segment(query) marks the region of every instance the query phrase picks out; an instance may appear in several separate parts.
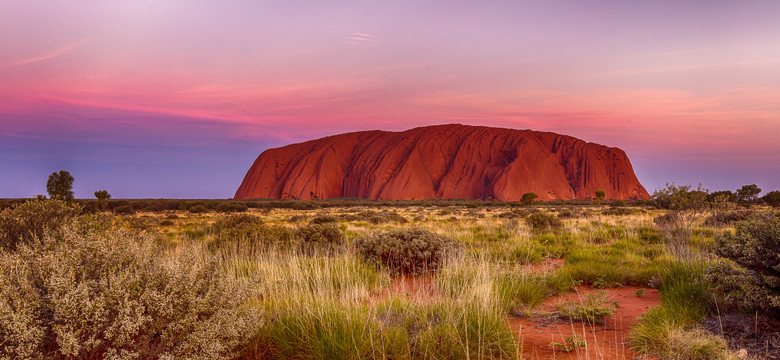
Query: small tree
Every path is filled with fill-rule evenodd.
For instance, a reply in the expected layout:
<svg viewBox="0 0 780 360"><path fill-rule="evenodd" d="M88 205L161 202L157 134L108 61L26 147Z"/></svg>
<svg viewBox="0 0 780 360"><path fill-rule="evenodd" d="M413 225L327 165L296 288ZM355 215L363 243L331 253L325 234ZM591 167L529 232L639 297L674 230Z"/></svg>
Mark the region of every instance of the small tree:
<svg viewBox="0 0 780 360"><path fill-rule="evenodd" d="M111 198L111 195L105 190L99 190L94 192L95 197L98 201L98 206L101 210L105 210L106 206L107 200Z"/></svg>
<svg viewBox="0 0 780 360"><path fill-rule="evenodd" d="M604 200L606 196L606 194L604 190L597 190L595 193L596 198L595 203L596 205L600 205Z"/></svg>
<svg viewBox="0 0 780 360"><path fill-rule="evenodd" d="M759 193L760 195L761 190L755 183L750 185L745 185L740 188L736 193L737 201L740 204L745 205L749 207L757 200Z"/></svg>
<svg viewBox="0 0 780 360"><path fill-rule="evenodd" d="M72 189L74 179L68 171L60 170L59 172L55 172L50 175L47 182L47 191L51 199L70 201L73 200L74 196Z"/></svg>
<svg viewBox="0 0 780 360"><path fill-rule="evenodd" d="M532 192L528 192L530 193L524 193L521 198L521 204L526 205L530 205L534 203L534 202L538 197L538 195Z"/></svg>
<svg viewBox="0 0 780 360"><path fill-rule="evenodd" d="M668 214L659 217L655 219L656 224L660 226L669 240L675 240L681 245L685 243L690 232L690 228L697 219L707 211L708 205L707 200L709 191L700 184L695 190L691 190L691 185L682 185L678 186L673 183L669 184L667 182L666 187L657 190L653 193L653 197L660 208L670 210Z"/></svg>
<svg viewBox="0 0 780 360"><path fill-rule="evenodd" d="M717 191L709 194L707 200L709 203L712 210L717 214L725 212L731 210L736 207L736 203L737 197L733 192L726 190L722 191Z"/></svg>

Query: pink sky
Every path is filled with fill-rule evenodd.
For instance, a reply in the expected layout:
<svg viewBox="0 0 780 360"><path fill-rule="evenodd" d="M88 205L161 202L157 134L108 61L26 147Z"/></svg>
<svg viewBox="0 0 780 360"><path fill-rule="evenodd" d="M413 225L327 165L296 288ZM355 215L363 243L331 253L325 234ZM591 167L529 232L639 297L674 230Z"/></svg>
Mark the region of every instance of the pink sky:
<svg viewBox="0 0 780 360"><path fill-rule="evenodd" d="M553 131L626 150L640 180L651 192L666 182L701 183L712 189L733 189L752 182L767 190L780 189L780 24L780 3L769 1L586 1L394 1L390 2L232 1L74 1L60 2L9 0L0 2L0 168L0 197L25 197L44 192L46 175L63 168L74 174L76 197L91 197L93 190L106 188L116 197L230 197L255 157L266 148L343 132L372 129L402 130L421 125L458 123Z"/></svg>

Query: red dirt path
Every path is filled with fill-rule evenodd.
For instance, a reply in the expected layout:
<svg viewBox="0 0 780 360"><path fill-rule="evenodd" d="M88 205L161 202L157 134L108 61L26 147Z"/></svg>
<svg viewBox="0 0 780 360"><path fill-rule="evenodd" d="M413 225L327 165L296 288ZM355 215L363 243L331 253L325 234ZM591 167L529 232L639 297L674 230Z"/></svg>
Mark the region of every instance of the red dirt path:
<svg viewBox="0 0 780 360"><path fill-rule="evenodd" d="M523 356L527 359L648 359L648 357L634 355L629 351L628 337L629 329L639 316L654 306L660 304L660 293L654 289L645 289L642 297L637 297L635 293L638 287L622 287L624 288L607 289L609 301L616 301L620 304L614 315L608 319L604 325L589 326L587 323L558 320L548 317L520 318L514 317L509 320L511 326L517 331L522 343ZM569 300L575 301L586 294L600 291L578 286L575 292L549 298L541 306L543 310L555 311L555 305L561 302ZM588 345L570 352L554 351L548 345L552 342L564 343L566 338L577 333Z"/></svg>

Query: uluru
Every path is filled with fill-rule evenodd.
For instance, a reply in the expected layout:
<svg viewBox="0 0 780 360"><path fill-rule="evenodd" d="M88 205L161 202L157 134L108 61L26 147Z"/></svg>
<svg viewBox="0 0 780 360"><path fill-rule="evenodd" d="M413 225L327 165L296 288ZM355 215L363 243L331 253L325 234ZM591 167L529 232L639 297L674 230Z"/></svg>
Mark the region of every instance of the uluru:
<svg viewBox="0 0 780 360"><path fill-rule="evenodd" d="M528 130L450 124L414 128L400 132L374 130L341 134L266 150L260 154L245 176L235 195L234 199L270 198L321 199L342 197L391 200L428 199L432 198L516 201L525 193L534 192L543 200L592 198L597 190L604 190L608 199L649 199L650 195L638 181L626 153L621 149L588 142L566 135Z"/></svg>

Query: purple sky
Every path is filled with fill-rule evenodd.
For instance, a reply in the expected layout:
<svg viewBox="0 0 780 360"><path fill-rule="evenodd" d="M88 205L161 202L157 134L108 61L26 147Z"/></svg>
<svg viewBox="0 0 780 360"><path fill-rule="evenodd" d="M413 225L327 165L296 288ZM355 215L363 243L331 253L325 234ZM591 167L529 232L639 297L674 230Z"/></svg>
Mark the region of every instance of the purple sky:
<svg viewBox="0 0 780 360"><path fill-rule="evenodd" d="M233 194L256 156L267 148L344 132L373 129L402 130L423 125L457 123L552 131L626 150L638 177L650 192L668 182L704 185L712 190L733 189L754 182L766 191L780 187L780 1L387 1L198 1L186 0L86 1L0 0L0 197L27 197L43 193L49 173L66 168L75 178L76 197L91 197L95 190L106 189L116 198L227 198Z"/></svg>

